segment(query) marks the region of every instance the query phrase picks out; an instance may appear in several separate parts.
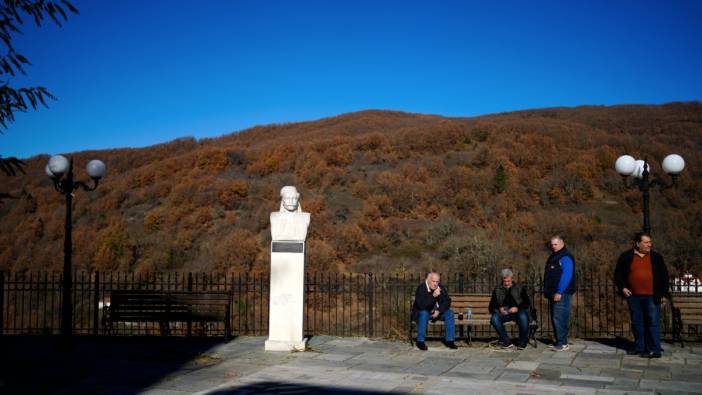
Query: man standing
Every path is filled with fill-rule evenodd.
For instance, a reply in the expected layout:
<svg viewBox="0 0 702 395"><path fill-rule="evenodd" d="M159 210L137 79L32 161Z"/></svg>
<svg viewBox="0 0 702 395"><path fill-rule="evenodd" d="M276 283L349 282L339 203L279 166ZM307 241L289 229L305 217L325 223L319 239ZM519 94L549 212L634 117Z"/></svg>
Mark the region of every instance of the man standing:
<svg viewBox="0 0 702 395"><path fill-rule="evenodd" d="M498 334L501 347L510 348L514 347L509 338L504 326L504 322L513 321L517 322L519 329L519 340L517 347L523 350L528 342L529 326L529 317L530 299L528 295L526 287L521 284L513 282L513 271L507 268L502 270L502 284L497 286L494 290L492 294L489 306L489 310L492 314L491 319L491 324Z"/></svg>
<svg viewBox="0 0 702 395"><path fill-rule="evenodd" d="M435 320L440 319L444 321L445 325L445 345L451 349L458 349L454 342L455 327L454 320L454 314L450 308L451 300L445 287L439 286L440 278L438 273L432 271L427 276L426 280L417 287L411 315L412 320L417 322L417 347L424 352L427 348L425 341L426 332L429 320Z"/></svg>
<svg viewBox="0 0 702 395"><path fill-rule="evenodd" d="M660 358L662 351L660 340L660 328L661 302L665 303L665 298L670 298L668 272L662 256L652 250L652 238L648 233L640 232L634 236L634 248L621 254L617 262L615 273L615 282L620 295L626 298L630 312L632 330L635 340L635 348L626 353L651 358Z"/></svg>
<svg viewBox="0 0 702 395"><path fill-rule="evenodd" d="M549 307L551 319L556 341L553 350L556 351L564 351L569 349L568 340L569 320L571 308L571 300L576 288L575 283L575 260L573 256L567 249L561 236L555 234L550 241L550 246L553 252L546 261L544 272L544 295L549 301Z"/></svg>

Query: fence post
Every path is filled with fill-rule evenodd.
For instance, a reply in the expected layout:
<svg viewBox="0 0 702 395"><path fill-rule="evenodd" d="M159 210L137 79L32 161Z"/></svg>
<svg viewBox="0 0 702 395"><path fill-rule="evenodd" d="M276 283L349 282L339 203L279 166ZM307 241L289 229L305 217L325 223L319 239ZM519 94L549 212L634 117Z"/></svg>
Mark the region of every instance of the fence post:
<svg viewBox="0 0 702 395"><path fill-rule="evenodd" d="M368 333L368 337L374 337L374 316L373 312L374 300L374 293L373 274L368 272L367 296L368 306L367 305Z"/></svg>
<svg viewBox="0 0 702 395"><path fill-rule="evenodd" d="M3 333L4 323L4 290L5 276L4 272L0 271L0 335L4 334Z"/></svg>
<svg viewBox="0 0 702 395"><path fill-rule="evenodd" d="M459 273L458 288L458 292L460 293L464 293L465 291L465 277L464 273Z"/></svg>
<svg viewBox="0 0 702 395"><path fill-rule="evenodd" d="M99 271L96 271L94 277L94 305L93 328L93 334L97 336L98 335L99 327L100 299L99 294L99 286L100 282L99 275Z"/></svg>
<svg viewBox="0 0 702 395"><path fill-rule="evenodd" d="M193 276L192 272L189 272L188 274L187 291L192 293L193 289ZM191 338L192 330L192 322L188 320L187 325L187 336Z"/></svg>

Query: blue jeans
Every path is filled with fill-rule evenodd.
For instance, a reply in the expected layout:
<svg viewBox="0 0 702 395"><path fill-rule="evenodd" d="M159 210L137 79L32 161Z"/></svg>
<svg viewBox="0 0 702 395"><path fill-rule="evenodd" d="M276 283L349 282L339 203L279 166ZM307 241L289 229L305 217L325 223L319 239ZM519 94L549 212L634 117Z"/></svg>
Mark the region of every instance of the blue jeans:
<svg viewBox="0 0 702 395"><path fill-rule="evenodd" d="M657 353L662 352L660 336L660 328L661 306L655 304L653 296L640 296L632 295L627 298L631 320L631 326L635 341L635 350L643 352L647 351Z"/></svg>
<svg viewBox="0 0 702 395"><path fill-rule="evenodd" d="M514 321L518 324L519 330L519 341L520 345L524 345L528 343L529 323L529 317L526 310L521 310L513 314L502 315L498 313L494 313L491 318L491 324L498 334L501 344L507 344L511 341L504 327L504 323L510 321Z"/></svg>
<svg viewBox="0 0 702 395"><path fill-rule="evenodd" d="M561 295L561 301L555 302L551 297L549 300L549 305L552 325L556 341L555 346L560 346L568 344L569 318L570 318L572 294L567 294L565 293Z"/></svg>
<svg viewBox="0 0 702 395"><path fill-rule="evenodd" d="M445 339L448 343L454 341L455 337L455 331L454 314L450 308L437 318L444 321L445 325ZM431 312L426 310L419 310L417 320L417 342L424 342L428 323L431 317Z"/></svg>

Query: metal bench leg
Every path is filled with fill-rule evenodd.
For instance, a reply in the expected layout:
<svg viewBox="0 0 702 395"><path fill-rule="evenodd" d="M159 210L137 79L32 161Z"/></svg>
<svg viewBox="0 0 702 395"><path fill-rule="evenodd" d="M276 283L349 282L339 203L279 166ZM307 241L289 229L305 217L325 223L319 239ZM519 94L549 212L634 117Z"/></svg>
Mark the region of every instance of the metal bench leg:
<svg viewBox="0 0 702 395"><path fill-rule="evenodd" d="M168 321L160 321L159 324L161 336L170 336L170 326Z"/></svg>
<svg viewBox="0 0 702 395"><path fill-rule="evenodd" d="M413 321L410 321L409 328L408 336L409 340L411 346L414 346L413 335L412 337L413 329Z"/></svg>
<svg viewBox="0 0 702 395"><path fill-rule="evenodd" d="M470 326L467 326L467 330L468 344L471 345L472 345L472 325L468 325Z"/></svg>
<svg viewBox="0 0 702 395"><path fill-rule="evenodd" d="M225 341L229 341L231 338L231 310L229 305L228 304L226 308L225 319L225 323L224 321L225 327Z"/></svg>
<svg viewBox="0 0 702 395"><path fill-rule="evenodd" d="M530 341L533 341L533 347L535 348L539 347L538 346L536 339L535 340L536 327L530 327L529 331L530 331L529 335Z"/></svg>
<svg viewBox="0 0 702 395"><path fill-rule="evenodd" d="M116 336L116 331L114 328L113 322L110 320L105 320L103 323L104 331L105 329L106 334L114 336L115 334Z"/></svg>
<svg viewBox="0 0 702 395"><path fill-rule="evenodd" d="M682 322L681 313L679 308L673 308L673 342L680 341L681 347L685 348L684 347L684 343L682 337Z"/></svg>
<svg viewBox="0 0 702 395"><path fill-rule="evenodd" d="M113 326L113 322L109 313L109 311L107 308L103 308L101 320L101 322L103 329L104 333L108 335L116 335L116 333Z"/></svg>

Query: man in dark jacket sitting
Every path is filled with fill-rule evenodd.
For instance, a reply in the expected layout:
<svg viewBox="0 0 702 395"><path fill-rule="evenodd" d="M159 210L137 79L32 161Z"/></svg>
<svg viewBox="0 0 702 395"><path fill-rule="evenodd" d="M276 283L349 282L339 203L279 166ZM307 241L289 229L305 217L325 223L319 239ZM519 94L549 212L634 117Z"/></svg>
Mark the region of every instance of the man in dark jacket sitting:
<svg viewBox="0 0 702 395"><path fill-rule="evenodd" d="M434 272L430 272L427 276L426 280L417 287L411 315L412 320L417 322L417 347L421 350L428 350L425 341L425 337L428 324L430 319L434 321L440 319L444 321L445 325L445 345L451 349L457 349L454 340L455 333L454 314L450 308L451 300L445 287L439 285L440 277L438 273Z"/></svg>
<svg viewBox="0 0 702 395"><path fill-rule="evenodd" d="M502 283L495 288L492 294L488 310L492 313L491 324L498 334L500 345L506 348L510 348L514 347L504 327L504 323L510 321L516 321L519 327L519 341L516 346L519 348L524 348L528 342L529 324L529 310L531 302L526 287L513 281L513 272L509 269L503 269L501 273L502 275Z"/></svg>

